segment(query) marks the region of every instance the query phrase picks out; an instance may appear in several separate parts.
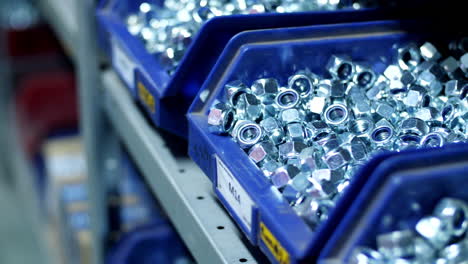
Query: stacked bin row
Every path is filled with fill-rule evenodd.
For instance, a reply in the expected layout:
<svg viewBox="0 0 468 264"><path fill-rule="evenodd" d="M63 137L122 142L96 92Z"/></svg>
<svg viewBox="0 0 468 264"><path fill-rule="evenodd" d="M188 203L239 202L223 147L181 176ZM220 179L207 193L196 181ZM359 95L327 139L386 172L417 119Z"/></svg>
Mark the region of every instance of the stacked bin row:
<svg viewBox="0 0 468 264"><path fill-rule="evenodd" d="M175 263L188 264L193 263L191 257L180 238L164 215L158 204L143 181L141 176L133 162L123 150L120 151L119 176L116 188L117 190L115 198L119 197L122 202L116 211L116 216L111 219L111 223L114 223L114 231L120 232L120 234L108 253L106 263L111 264L154 263Z"/></svg>
<svg viewBox="0 0 468 264"><path fill-rule="evenodd" d="M108 1L98 12L98 18L108 41L104 41L104 46L115 61L115 50L123 51L132 62L131 81L126 83L135 99L143 104L157 126L183 137L188 137L190 157L197 163L213 183L215 193L252 244L258 246L273 263L294 263L317 260L321 263L348 263L352 249L359 245L373 246L376 235L386 230L376 230L384 215L394 214L395 218L415 217L411 212L397 209L405 200L394 196L409 197L421 203L421 214L427 214L439 199L449 195L453 188L455 198L468 200L462 190L456 191L466 182L461 175L468 159L465 145L455 145L433 150L407 150L396 153L383 153L372 158L353 177L348 188L329 215L329 219L313 231L293 210L279 192L231 138L211 134L208 124L208 113L214 102L224 100L224 85L238 79L249 85L258 78L277 78L282 84L299 69L307 69L324 76L326 63L332 55L345 54L353 61L366 62L377 73L382 73L389 64L394 62L394 45L402 46L411 42L422 43L428 41L444 46L464 33L459 23L442 29L429 20L377 21L377 18L388 18L393 16L373 10L327 12L302 14L272 14L248 16L219 17L211 20L203 26L173 76L166 76L154 60L148 56L141 43L130 35L122 22L123 12L129 6L123 1ZM427 190L413 192L412 188L422 181L429 183ZM359 224L364 210L368 213L365 226ZM312 26L282 29L268 29L275 27ZM170 104L177 101L178 110L172 110ZM429 194L436 186L446 186ZM113 65L124 80L119 66ZM190 103L187 122L184 116ZM442 172L448 176L444 178L439 177ZM418 170L418 174L413 177L413 170ZM431 199L423 200L427 194Z"/></svg>

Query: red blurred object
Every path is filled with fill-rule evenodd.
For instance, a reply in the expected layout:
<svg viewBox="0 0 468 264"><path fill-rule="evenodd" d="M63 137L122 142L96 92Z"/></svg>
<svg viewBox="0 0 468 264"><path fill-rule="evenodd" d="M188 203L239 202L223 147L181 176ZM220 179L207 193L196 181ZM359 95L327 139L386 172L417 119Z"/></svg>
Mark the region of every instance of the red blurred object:
<svg viewBox="0 0 468 264"><path fill-rule="evenodd" d="M40 55L55 53L61 53L62 49L60 44L52 31L48 26L44 25L41 25L23 30L12 30L7 32L7 37L8 55L11 57L18 57Z"/></svg>
<svg viewBox="0 0 468 264"><path fill-rule="evenodd" d="M37 73L28 75L21 79L18 86L18 92L15 99L16 107L16 115L19 137L27 153L33 155L38 149L42 141L51 133L57 130L71 128L77 128L78 120L78 102L76 85L74 76L71 72L55 71L57 72Z"/></svg>

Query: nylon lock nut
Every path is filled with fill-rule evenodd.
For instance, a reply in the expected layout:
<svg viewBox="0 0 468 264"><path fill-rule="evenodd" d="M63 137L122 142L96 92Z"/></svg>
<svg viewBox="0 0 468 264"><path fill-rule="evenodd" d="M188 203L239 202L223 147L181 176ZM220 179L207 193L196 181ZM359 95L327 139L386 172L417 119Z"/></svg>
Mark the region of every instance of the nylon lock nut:
<svg viewBox="0 0 468 264"><path fill-rule="evenodd" d="M356 72L353 78L354 83L361 87L365 89L372 87L375 82L377 78L375 73L368 67L366 67L362 65L356 64L355 69Z"/></svg>
<svg viewBox="0 0 468 264"><path fill-rule="evenodd" d="M315 86L318 84L318 80L319 80L318 76L307 70L303 70L305 71L300 71L295 74L289 78L288 83L289 90L290 89L295 90L300 96L302 98L306 98L310 96L314 91Z"/></svg>
<svg viewBox="0 0 468 264"><path fill-rule="evenodd" d="M284 132L282 128L278 123L276 119L272 117L269 117L264 119L260 122L260 126L264 129L265 133L269 135L270 138L275 145L277 145L283 142L284 140Z"/></svg>
<svg viewBox="0 0 468 264"><path fill-rule="evenodd" d="M295 108L300 102L300 96L298 92L292 89L282 89L277 95L275 99L275 103L278 108L283 110L286 109Z"/></svg>
<svg viewBox="0 0 468 264"><path fill-rule="evenodd" d="M402 70L411 70L413 69L420 64L422 59L421 55L417 46L413 44L410 44L406 46L398 49L397 51L398 55L397 54L398 60L398 64Z"/></svg>
<svg viewBox="0 0 468 264"><path fill-rule="evenodd" d="M234 129L235 133L235 139L240 147L243 149L246 149L251 147L259 142L263 137L263 132L260 126L253 122L244 120L242 121L238 121Z"/></svg>
<svg viewBox="0 0 468 264"><path fill-rule="evenodd" d="M237 106L237 103L240 95L245 93L249 93L250 91L245 84L244 84L240 81L234 81L225 85L225 95L227 102L228 102L233 106Z"/></svg>

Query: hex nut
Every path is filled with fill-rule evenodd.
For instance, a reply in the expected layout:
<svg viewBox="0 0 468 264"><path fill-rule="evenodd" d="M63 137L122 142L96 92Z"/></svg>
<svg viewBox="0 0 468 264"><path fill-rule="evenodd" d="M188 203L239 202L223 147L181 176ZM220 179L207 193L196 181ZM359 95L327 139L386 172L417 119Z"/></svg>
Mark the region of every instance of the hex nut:
<svg viewBox="0 0 468 264"><path fill-rule="evenodd" d="M361 117L354 119L350 120L349 124L348 125L348 131L358 136L363 136L370 135L370 134L374 127L374 123L372 119L372 118L365 116L361 116Z"/></svg>
<svg viewBox="0 0 468 264"><path fill-rule="evenodd" d="M264 119L260 122L260 126L264 129L265 133L269 135L270 139L272 140L275 145L281 144L285 140L284 133L283 129L279 125L276 119L272 117L269 117Z"/></svg>
<svg viewBox="0 0 468 264"><path fill-rule="evenodd" d="M344 97L346 89L345 83L344 83L341 81L335 80L331 82L330 91L330 97L335 98L340 98Z"/></svg>
<svg viewBox="0 0 468 264"><path fill-rule="evenodd" d="M325 122L326 123L331 126L341 126L346 125L349 118L349 112L347 108L344 104L337 103L335 104L330 104L326 109L324 112L322 117Z"/></svg>
<svg viewBox="0 0 468 264"><path fill-rule="evenodd" d="M422 136L428 133L429 132L429 128L427 124L422 120L418 118L413 117L404 120L401 122L400 127L401 132L405 134L412 134L420 136Z"/></svg>
<svg viewBox="0 0 468 264"><path fill-rule="evenodd" d="M420 147L421 140L422 140L421 136L412 134L408 134L400 133L395 140L394 145L395 149L404 149L415 148Z"/></svg>
<svg viewBox="0 0 468 264"><path fill-rule="evenodd" d="M281 164L277 161L273 159L269 159L267 158L262 162L261 169L263 173L266 177L270 177L275 171L275 170L281 166Z"/></svg>
<svg viewBox="0 0 468 264"><path fill-rule="evenodd" d="M302 122L303 116L299 111L298 109L294 108L289 108L291 109L286 109L280 112L279 118L280 116L280 121L285 125L292 123Z"/></svg>
<svg viewBox="0 0 468 264"><path fill-rule="evenodd" d="M398 54L398 63L401 69L406 70L411 70L420 64L422 59L421 55L418 48L413 44L410 44L397 50Z"/></svg>
<svg viewBox="0 0 468 264"><path fill-rule="evenodd" d="M279 153L280 157L282 160L286 160L292 158L298 157L302 150L306 148L307 147L304 143L300 142L292 141L286 141L286 142L279 145Z"/></svg>
<svg viewBox="0 0 468 264"><path fill-rule="evenodd" d="M217 103L211 109L208 115L208 123L210 132L216 134L225 134L230 132L233 128L236 122L235 118L235 114L230 105L222 103Z"/></svg>
<svg viewBox="0 0 468 264"><path fill-rule="evenodd" d="M237 106L237 102L239 98L240 95L245 93L249 93L250 91L241 81L235 80L237 81L230 82L226 84L224 88L226 100L233 106Z"/></svg>
<svg viewBox="0 0 468 264"><path fill-rule="evenodd" d="M342 57L332 55L327 64L326 68L333 78L340 80L347 81L352 79L355 73L355 68L354 64L350 61L349 61Z"/></svg>
<svg viewBox="0 0 468 264"><path fill-rule="evenodd" d="M254 94L248 93L244 93L239 96L238 102L242 102L242 106L238 106L238 109L243 107L243 110L244 116L241 116L241 118L253 121L255 121L261 118L263 113L263 106L262 106L260 101Z"/></svg>
<svg viewBox="0 0 468 264"><path fill-rule="evenodd" d="M468 206L462 201L456 199L450 198L444 198L437 204L434 210L433 214L442 221L447 228L446 232L455 237L459 237L466 233L468 229Z"/></svg>
<svg viewBox="0 0 468 264"><path fill-rule="evenodd" d="M288 109L296 107L300 102L300 96L295 90L291 89L282 89L277 95L275 99L275 103L278 107L280 109Z"/></svg>
<svg viewBox="0 0 468 264"><path fill-rule="evenodd" d="M274 144L270 141L264 141L254 145L249 151L248 154L250 159L257 164L263 162L266 158L270 157L274 159L278 158L277 149Z"/></svg>
<svg viewBox="0 0 468 264"><path fill-rule="evenodd" d="M295 122L297 123L291 123L286 125L286 128L287 140L303 142L305 141L306 136L304 128L301 123Z"/></svg>
<svg viewBox="0 0 468 264"><path fill-rule="evenodd" d="M300 71L295 74L289 78L288 83L289 90L290 89L295 90L302 98L306 98L314 92L315 85L318 83L319 77L309 71Z"/></svg>
<svg viewBox="0 0 468 264"><path fill-rule="evenodd" d="M278 168L275 171L271 176L270 178L273 185L279 188L286 186L290 180L300 173L300 170L294 166L290 165L286 165Z"/></svg>
<svg viewBox="0 0 468 264"><path fill-rule="evenodd" d="M307 147L301 151L298 157L299 157L300 163L300 167L301 171L306 172L312 173L317 167L317 163L316 160L315 155L317 151L314 147Z"/></svg>
<svg viewBox="0 0 468 264"><path fill-rule="evenodd" d="M441 54L438 51L436 47L432 44L428 42L427 42L420 46L420 51L421 57L427 61L436 61L440 59L441 58Z"/></svg>
<svg viewBox="0 0 468 264"><path fill-rule="evenodd" d="M428 104L425 100L431 99L429 98L431 97L427 97L427 90L424 88L420 86L414 86L412 87L411 87L406 96L403 100L404 104L409 107L418 107L423 106Z"/></svg>
<svg viewBox="0 0 468 264"><path fill-rule="evenodd" d="M323 162L327 165L329 169L334 170L341 168L349 163L352 159L352 158L349 152L345 149L340 147L327 153L323 156Z"/></svg>
<svg viewBox="0 0 468 264"><path fill-rule="evenodd" d="M417 110L414 115L415 117L427 122L428 121L442 121L442 117L438 109L434 107L424 107Z"/></svg>
<svg viewBox="0 0 468 264"><path fill-rule="evenodd" d="M395 113L396 113L395 109L391 105L384 102L380 103L376 103L373 108L374 108L375 113L380 117L379 120L383 118L384 119L391 121L395 120L396 118Z"/></svg>
<svg viewBox="0 0 468 264"><path fill-rule="evenodd" d="M279 91L279 85L277 80L273 78L265 78L263 79L259 79L254 82L251 87L251 89L252 93L256 95L264 104L271 104L273 103L276 96Z"/></svg>
<svg viewBox="0 0 468 264"><path fill-rule="evenodd" d="M354 161L363 161L367 159L368 150L366 142L361 138L357 137L354 137L351 141L351 142L345 144L343 147L344 148L349 152L351 156Z"/></svg>
<svg viewBox="0 0 468 264"><path fill-rule="evenodd" d="M446 232L447 228L446 224L440 219L436 217L431 216L425 217L419 220L416 225L415 229L419 235L429 241L434 248L439 249L443 248L446 243L450 240L450 233Z"/></svg>
<svg viewBox="0 0 468 264"><path fill-rule="evenodd" d="M384 146L389 144L390 143L394 136L394 129L390 122L384 119L380 119L377 123L376 122L374 128L371 133L370 138L373 143L379 146Z"/></svg>
<svg viewBox="0 0 468 264"><path fill-rule="evenodd" d="M315 95L318 97L328 98L329 97L331 92L332 80L327 79L323 79L319 81L316 86Z"/></svg>
<svg viewBox="0 0 468 264"><path fill-rule="evenodd" d="M309 112L312 113L320 115L325 107L326 103L326 101L325 97L320 97L316 96L316 97L311 98L305 105L304 109Z"/></svg>
<svg viewBox="0 0 468 264"><path fill-rule="evenodd" d="M374 71L368 67L366 67L362 65L356 64L358 65L355 65L356 72L353 79L353 82L359 86L365 89L372 87L376 80L376 75Z"/></svg>
<svg viewBox="0 0 468 264"><path fill-rule="evenodd" d="M242 149L246 149L251 147L259 142L263 137L263 131L261 127L257 124L253 122L247 121L243 121L245 122L238 122L239 126L238 127L236 123L236 127L234 128L235 132L235 139L239 145Z"/></svg>

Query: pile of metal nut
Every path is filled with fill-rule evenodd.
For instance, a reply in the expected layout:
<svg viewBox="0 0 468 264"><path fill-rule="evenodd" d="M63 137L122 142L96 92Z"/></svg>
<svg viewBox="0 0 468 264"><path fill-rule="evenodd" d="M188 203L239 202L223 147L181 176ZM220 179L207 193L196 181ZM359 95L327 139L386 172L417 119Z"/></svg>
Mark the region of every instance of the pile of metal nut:
<svg viewBox="0 0 468 264"><path fill-rule="evenodd" d="M237 14L252 14L270 12L277 12L281 13L318 10L334 10L339 8L341 0L165 0L163 5L152 4L148 2L144 2L140 4L138 12L130 14L126 18L126 24L130 33L142 40L148 52L155 55L169 74L172 74L181 60L192 40L203 24L208 20L217 16L223 16Z"/></svg>
<svg viewBox="0 0 468 264"><path fill-rule="evenodd" d="M398 151L409 148L442 146L447 143L466 141L468 130L468 85L466 81L468 74L468 54L465 48L468 38L450 45L453 56L443 58L434 45L427 42L420 46L413 44L395 48L395 64L388 65L382 74L375 73L370 66L353 62L344 56L332 56L326 66L329 76L320 77L306 69L291 76L287 84L281 84L274 78L257 79L248 87L240 81L229 82L225 87L225 101L216 101L208 113L208 125L212 133L231 136L271 182L285 197L296 212L306 220L313 229L328 218L329 213L357 170L373 155L385 150Z"/></svg>
<svg viewBox="0 0 468 264"><path fill-rule="evenodd" d="M424 217L417 222L414 228L410 229L401 230L383 234L377 236L377 251L368 247L359 247L354 250L352 254L350 263L357 264L413 263L418 264L436 263L439 264L464 264L468 263L468 204L461 200L450 198L445 198L438 203L435 208L432 215Z"/></svg>

